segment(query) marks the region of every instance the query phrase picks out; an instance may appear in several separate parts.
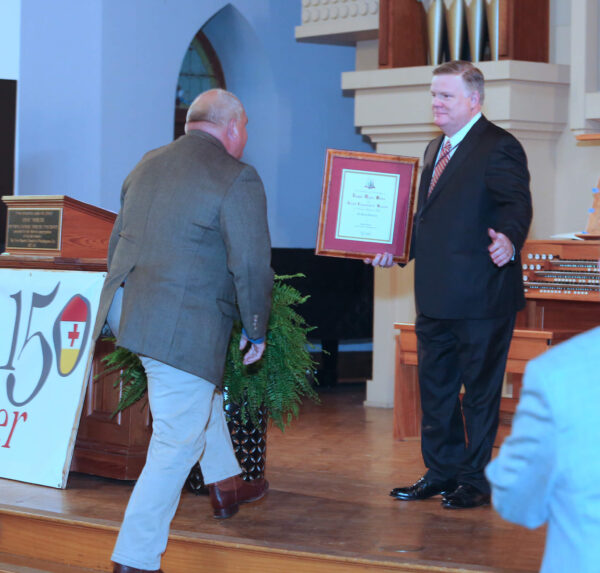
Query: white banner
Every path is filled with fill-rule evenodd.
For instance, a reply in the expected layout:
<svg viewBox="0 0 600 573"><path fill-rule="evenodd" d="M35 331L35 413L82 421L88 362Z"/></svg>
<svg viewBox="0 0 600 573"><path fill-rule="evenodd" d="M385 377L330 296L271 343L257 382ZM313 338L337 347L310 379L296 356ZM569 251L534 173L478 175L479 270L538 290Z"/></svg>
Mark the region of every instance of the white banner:
<svg viewBox="0 0 600 573"><path fill-rule="evenodd" d="M91 337L105 274L100 272L0 269L0 477L60 488L65 488L70 465L90 368L93 348Z"/></svg>

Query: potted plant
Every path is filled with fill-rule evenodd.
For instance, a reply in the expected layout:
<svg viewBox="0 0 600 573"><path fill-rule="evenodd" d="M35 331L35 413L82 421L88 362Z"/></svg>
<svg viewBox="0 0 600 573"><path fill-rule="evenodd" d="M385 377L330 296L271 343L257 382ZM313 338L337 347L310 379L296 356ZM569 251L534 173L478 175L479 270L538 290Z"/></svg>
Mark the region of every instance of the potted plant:
<svg viewBox="0 0 600 573"><path fill-rule="evenodd" d="M240 322L235 322L227 354L224 376L225 411L235 451L246 479L254 479L263 476L266 445L265 433L268 419L283 431L299 413L300 404L305 397L318 402L318 396L313 387L315 362L309 354L307 335L312 329L295 309L309 299L285 281L305 275L276 275L272 293L272 307L266 335L266 347L261 361L244 367L238 343L242 328ZM103 359L107 368L101 375L120 370L120 378L115 385L122 385L122 394L115 413L133 405L146 395L147 379L141 362L135 354L124 348L118 347ZM188 479L188 487L198 494L205 490L198 464L195 465Z"/></svg>

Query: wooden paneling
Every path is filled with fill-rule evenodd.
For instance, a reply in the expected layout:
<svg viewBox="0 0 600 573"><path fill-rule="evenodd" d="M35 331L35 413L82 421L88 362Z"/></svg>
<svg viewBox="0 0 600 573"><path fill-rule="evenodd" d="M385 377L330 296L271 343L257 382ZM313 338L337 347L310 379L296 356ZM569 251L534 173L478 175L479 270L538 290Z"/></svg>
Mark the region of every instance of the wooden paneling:
<svg viewBox="0 0 600 573"><path fill-rule="evenodd" d="M101 359L115 348L111 342L100 340L96 344L93 361L72 461L71 470L106 477L129 480L137 479L145 463L147 449L151 435L151 420L148 406L145 399L113 416L122 393L118 382L119 374L113 373L96 379L96 375L106 369Z"/></svg>
<svg viewBox="0 0 600 573"><path fill-rule="evenodd" d="M396 359L394 405L394 412L393 435L395 439L399 440L409 437L416 437L420 435L421 409L420 394L418 380L418 374L416 366L418 362L416 349L417 341L414 331L414 325L402 325L400 334L396 336Z"/></svg>
<svg viewBox="0 0 600 573"><path fill-rule="evenodd" d="M63 259L59 257L27 256L27 257L16 255L3 255L0 259L0 268L27 269L69 270L88 271L107 271L107 265L106 258L90 259L81 260L75 259Z"/></svg>
<svg viewBox="0 0 600 573"><path fill-rule="evenodd" d="M499 58L503 59L538 62L549 62L549 0L501 0L500 5L499 48Z"/></svg>
<svg viewBox="0 0 600 573"><path fill-rule="evenodd" d="M528 361L546 351L553 340L553 332L544 330L536 330L514 329L513 336L509 349L507 361L506 372L509 373L523 374Z"/></svg>
<svg viewBox="0 0 600 573"><path fill-rule="evenodd" d="M427 31L426 16L421 3L416 0L380 0L379 56L379 68L390 68L427 65Z"/></svg>

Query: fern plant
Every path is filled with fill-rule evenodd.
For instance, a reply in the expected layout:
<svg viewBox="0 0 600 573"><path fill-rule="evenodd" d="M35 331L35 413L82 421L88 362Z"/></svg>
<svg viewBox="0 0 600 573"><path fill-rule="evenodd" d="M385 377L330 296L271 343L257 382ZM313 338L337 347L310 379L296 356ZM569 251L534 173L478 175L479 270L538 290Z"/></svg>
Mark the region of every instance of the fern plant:
<svg viewBox="0 0 600 573"><path fill-rule="evenodd" d="M248 366L243 366L241 353L236 342L241 332L241 323L236 323L227 356L224 377L224 386L226 390L226 400L240 406L242 421L247 421L248 417L256 424L257 414L261 404L265 406L271 420L282 430L298 415L302 397L319 400L310 380L315 364L308 351L307 335L312 329L295 309L307 300L309 296L302 296L298 290L283 281L304 275L285 275L276 276L272 296L272 307L267 332L265 353L260 361Z"/></svg>
<svg viewBox="0 0 600 573"><path fill-rule="evenodd" d="M243 424L250 419L253 423L258 424L258 412L261 406L267 409L269 417L282 431L297 416L303 397L318 402L318 396L312 385L313 375L316 364L309 353L307 335L312 329L295 309L309 298L284 281L305 276L297 273L296 275L276 275L272 293L272 307L267 331L265 352L260 361L248 366L242 365L242 354L238 345L242 327L238 321L234 325L226 359L224 385L226 402L238 405ZM103 358L107 368L101 375L121 370L120 380L115 383L115 387L122 385L122 394L115 413L133 405L145 395L147 387L147 379L141 362L135 354L124 348L119 347Z"/></svg>

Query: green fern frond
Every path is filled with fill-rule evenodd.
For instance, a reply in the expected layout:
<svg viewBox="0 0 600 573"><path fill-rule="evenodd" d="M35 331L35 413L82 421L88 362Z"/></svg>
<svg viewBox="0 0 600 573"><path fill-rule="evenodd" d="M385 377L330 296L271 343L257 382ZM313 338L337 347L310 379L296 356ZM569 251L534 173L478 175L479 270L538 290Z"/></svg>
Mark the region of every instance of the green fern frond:
<svg viewBox="0 0 600 573"><path fill-rule="evenodd" d="M226 401L240 406L240 413L244 424L250 419L253 423L258 424L258 412L262 405L266 408L270 418L283 431L299 413L303 398L319 402L318 396L312 384L316 363L310 355L307 335L314 327L309 326L296 309L308 300L309 295L303 295L294 287L283 281L306 276L300 273L292 275L276 275L272 293L272 307L267 331L265 352L260 362L244 367L238 344L241 333L241 323L235 322L227 354L224 377L224 384ZM146 394L147 380L142 364L137 356L125 348L119 347L103 358L106 368L98 377L120 370L120 379L115 383L115 387L122 385L121 397L115 413L121 411L135 403Z"/></svg>

